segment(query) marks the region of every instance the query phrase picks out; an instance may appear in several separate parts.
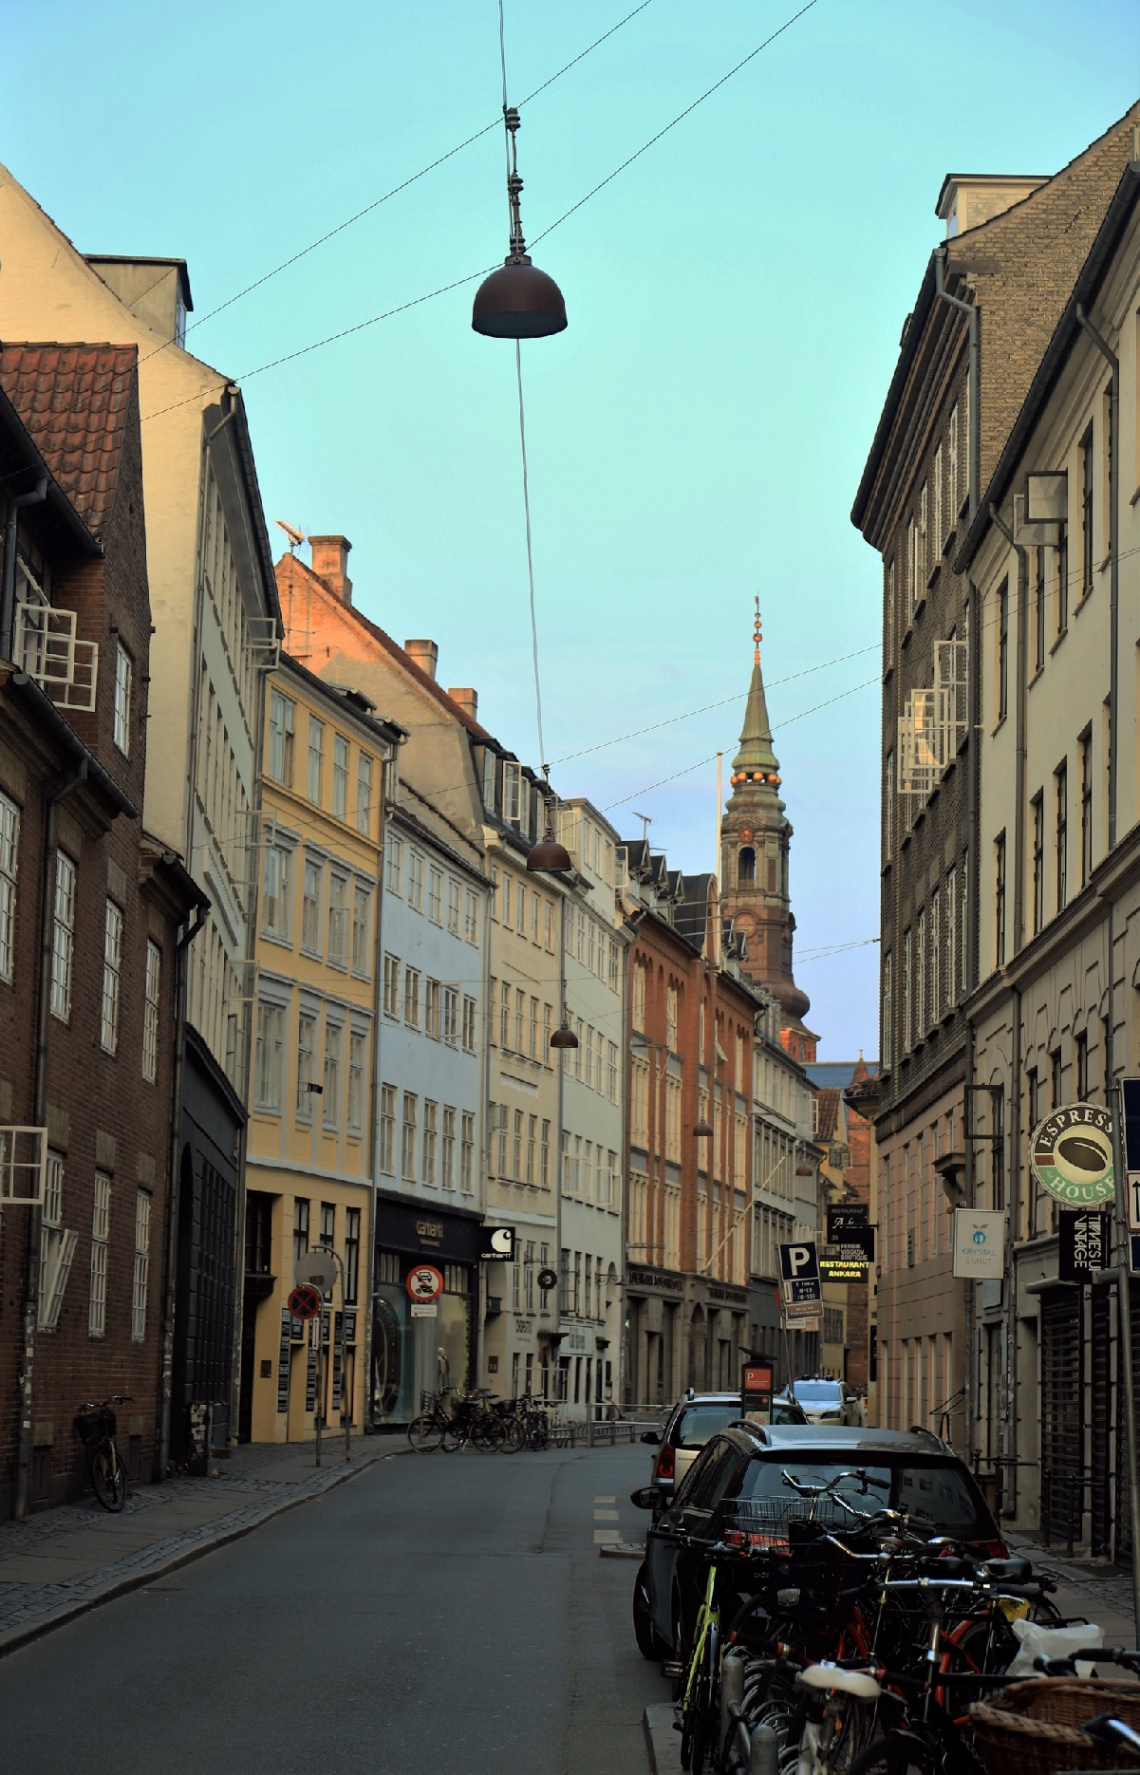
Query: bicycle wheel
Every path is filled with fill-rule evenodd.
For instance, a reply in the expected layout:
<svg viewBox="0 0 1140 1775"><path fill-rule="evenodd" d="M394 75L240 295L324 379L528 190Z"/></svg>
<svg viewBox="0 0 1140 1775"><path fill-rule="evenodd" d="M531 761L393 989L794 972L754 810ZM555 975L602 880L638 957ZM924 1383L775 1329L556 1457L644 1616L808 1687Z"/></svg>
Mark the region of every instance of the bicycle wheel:
<svg viewBox="0 0 1140 1775"><path fill-rule="evenodd" d="M893 1731L873 1741L850 1765L850 1775L932 1775L939 1766L949 1771L958 1767L958 1758L939 1758L933 1743L909 1731Z"/></svg>
<svg viewBox="0 0 1140 1775"><path fill-rule="evenodd" d="M431 1414L422 1414L412 1420L408 1427L407 1435L411 1448L418 1453L431 1453L439 1449L443 1441L443 1429L437 1418Z"/></svg>
<svg viewBox="0 0 1140 1775"><path fill-rule="evenodd" d="M120 1513L125 1506L128 1495L128 1484L125 1470L114 1441L109 1439L99 1445L94 1452L91 1474L94 1492L102 1507L110 1513Z"/></svg>
<svg viewBox="0 0 1140 1775"><path fill-rule="evenodd" d="M681 1752L682 1767L693 1775L702 1775L706 1768L711 1768L715 1759L719 1720L719 1636L714 1622L709 1622L700 1654L701 1667L682 1713Z"/></svg>
<svg viewBox="0 0 1140 1775"><path fill-rule="evenodd" d="M473 1421L470 1438L473 1446L481 1452L497 1452L502 1449L504 1441L504 1429L502 1423L489 1411L479 1412Z"/></svg>
<svg viewBox="0 0 1140 1775"><path fill-rule="evenodd" d="M526 1438L524 1427L521 1420L515 1416L504 1420L504 1441L503 1446L504 1452L512 1453L522 1450L525 1444Z"/></svg>

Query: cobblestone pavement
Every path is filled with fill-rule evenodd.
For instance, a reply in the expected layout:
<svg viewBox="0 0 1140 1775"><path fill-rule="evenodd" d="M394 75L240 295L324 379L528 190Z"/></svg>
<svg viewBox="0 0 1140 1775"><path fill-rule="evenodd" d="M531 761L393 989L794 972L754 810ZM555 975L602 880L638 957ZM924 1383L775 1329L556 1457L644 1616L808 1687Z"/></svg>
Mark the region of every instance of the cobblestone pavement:
<svg viewBox="0 0 1140 1775"><path fill-rule="evenodd" d="M123 1511L115 1516L103 1511L92 1498L35 1515L25 1523L0 1523L0 1654L98 1604L244 1534L275 1515L335 1487L367 1467L407 1451L403 1438L369 1437L355 1440L350 1462L345 1462L340 1438L326 1440L322 1467L316 1469L313 1444L247 1445L216 1461L208 1479L180 1477L134 1489Z"/></svg>
<svg viewBox="0 0 1140 1775"><path fill-rule="evenodd" d="M1050 1572L1061 1581L1055 1600L1064 1615L1084 1617L1104 1627L1104 1644L1135 1646L1137 1642L1134 1622L1131 1573L1119 1568L1086 1564L1073 1560L1022 1535L1013 1534L1006 1536L1011 1549L1030 1558L1035 1571ZM1120 1674L1110 1669L1105 1673L1114 1677Z"/></svg>

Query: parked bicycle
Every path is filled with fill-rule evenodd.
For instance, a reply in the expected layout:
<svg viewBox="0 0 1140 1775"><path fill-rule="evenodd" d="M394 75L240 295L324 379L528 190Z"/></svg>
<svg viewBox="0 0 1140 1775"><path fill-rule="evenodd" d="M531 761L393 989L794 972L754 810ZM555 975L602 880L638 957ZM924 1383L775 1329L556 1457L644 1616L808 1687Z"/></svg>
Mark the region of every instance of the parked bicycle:
<svg viewBox="0 0 1140 1775"><path fill-rule="evenodd" d="M87 1452L88 1476L96 1497L105 1510L118 1514L124 1509L129 1493L127 1473L116 1443L117 1419L113 1407L131 1400L131 1395L114 1395L100 1403L86 1402L80 1406L73 1425Z"/></svg>

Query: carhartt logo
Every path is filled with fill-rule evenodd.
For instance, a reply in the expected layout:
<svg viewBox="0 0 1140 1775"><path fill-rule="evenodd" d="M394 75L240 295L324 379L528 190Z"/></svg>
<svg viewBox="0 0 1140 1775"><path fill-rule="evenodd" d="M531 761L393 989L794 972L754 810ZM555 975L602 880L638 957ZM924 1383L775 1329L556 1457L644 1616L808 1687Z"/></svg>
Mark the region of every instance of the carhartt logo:
<svg viewBox="0 0 1140 1775"><path fill-rule="evenodd" d="M443 1224L422 1220L416 1223L417 1236L423 1238L442 1239L444 1232Z"/></svg>

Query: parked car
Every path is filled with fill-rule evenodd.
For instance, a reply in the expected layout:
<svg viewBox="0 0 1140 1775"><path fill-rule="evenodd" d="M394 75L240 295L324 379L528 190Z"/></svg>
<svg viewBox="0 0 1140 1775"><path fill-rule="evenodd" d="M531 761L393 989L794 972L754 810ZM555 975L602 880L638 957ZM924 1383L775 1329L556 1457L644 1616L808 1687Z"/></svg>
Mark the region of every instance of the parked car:
<svg viewBox="0 0 1140 1775"><path fill-rule="evenodd" d="M631 1493L631 1502L656 1513L646 1538L646 1556L635 1581L633 1613L637 1644L649 1658L681 1657L704 1590L705 1570L701 1547L721 1535L726 1506L784 1500L796 1507L782 1476L787 1473L800 1482L820 1486L857 1467L866 1475L862 1482L853 1477L842 1486L857 1509L888 1506L907 1510L923 1533L951 1536L986 1558L1006 1556L996 1523L966 1465L932 1434L850 1428L736 1423L712 1435L669 1497L655 1483Z"/></svg>
<svg viewBox="0 0 1140 1775"><path fill-rule="evenodd" d="M650 1482L659 1486L664 1494L669 1494L684 1476L712 1436L744 1415L740 1393L720 1392L697 1393L691 1392L674 1406L662 1430L643 1433L642 1442L660 1447L651 1467ZM808 1419L802 1406L794 1400L781 1397L772 1401L772 1422L779 1424L806 1424Z"/></svg>
<svg viewBox="0 0 1140 1775"><path fill-rule="evenodd" d="M863 1406L858 1396L846 1383L834 1378L805 1376L796 1379L780 1397L785 1400L794 1400L803 1408L807 1421L814 1424L831 1423L860 1428L864 1422Z"/></svg>

